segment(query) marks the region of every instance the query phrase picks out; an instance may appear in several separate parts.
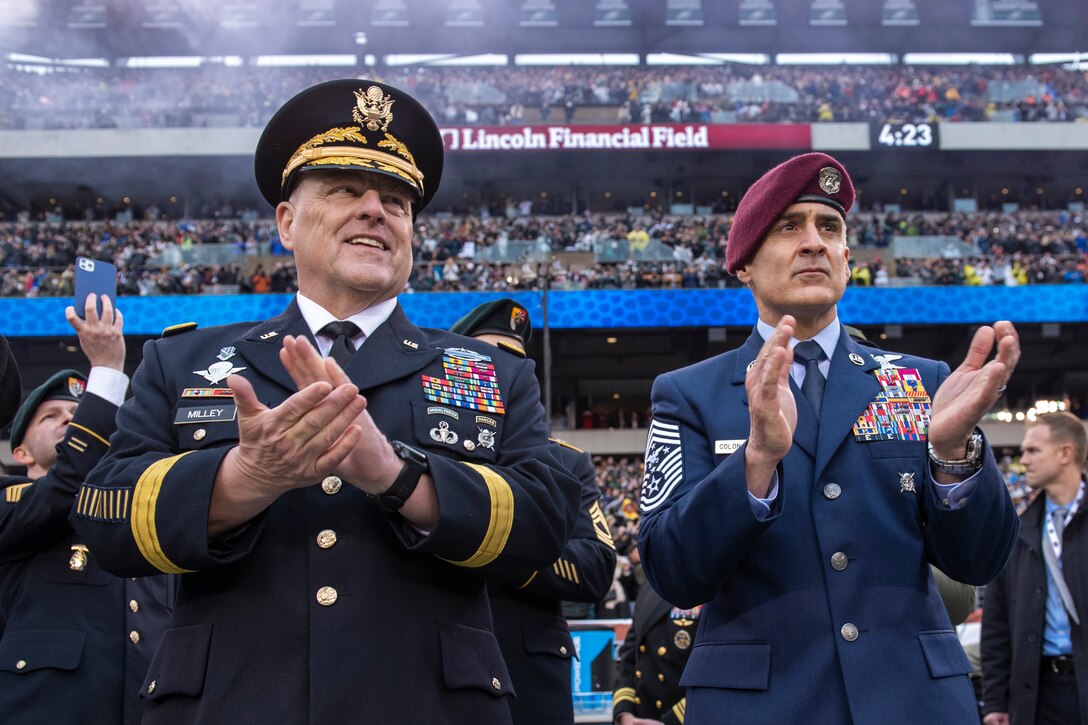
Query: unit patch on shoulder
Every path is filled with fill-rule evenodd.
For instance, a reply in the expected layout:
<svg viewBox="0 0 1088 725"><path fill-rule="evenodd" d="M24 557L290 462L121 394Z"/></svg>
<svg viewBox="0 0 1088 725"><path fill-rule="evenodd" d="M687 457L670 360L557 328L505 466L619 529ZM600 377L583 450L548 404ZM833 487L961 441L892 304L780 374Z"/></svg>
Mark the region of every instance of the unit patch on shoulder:
<svg viewBox="0 0 1088 725"><path fill-rule="evenodd" d="M198 325L195 321L191 321L166 327L162 332L160 336L161 338L165 338L193 330L197 329Z"/></svg>
<svg viewBox="0 0 1088 725"><path fill-rule="evenodd" d="M660 505L683 479L683 461L682 444L679 425L654 418L652 422L648 435L645 457L645 470L641 493L640 508L643 513L648 513Z"/></svg>

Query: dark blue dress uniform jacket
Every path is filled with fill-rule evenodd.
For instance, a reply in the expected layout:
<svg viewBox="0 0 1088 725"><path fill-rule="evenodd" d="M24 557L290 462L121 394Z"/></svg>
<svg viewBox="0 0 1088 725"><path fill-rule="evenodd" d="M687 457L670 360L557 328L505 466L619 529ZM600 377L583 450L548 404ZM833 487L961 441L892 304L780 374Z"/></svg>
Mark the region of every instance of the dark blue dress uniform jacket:
<svg viewBox="0 0 1088 725"><path fill-rule="evenodd" d="M90 392L84 396L58 449L58 460L46 475L32 482L25 477L0 477L0 621L6 620L0 644L0 721L7 725L58 723L134 725L140 722L144 705L137 696L159 637L168 620L172 591L167 576L135 580L117 578L102 569L93 550L83 559L82 545L67 520L85 476L107 451L107 440L115 428L116 406ZM108 504L95 500L94 508Z"/></svg>
<svg viewBox="0 0 1088 725"><path fill-rule="evenodd" d="M799 418L792 447L779 468L779 494L768 518L760 522L753 513L746 485L743 446L730 455L716 454L715 442L744 440L750 435L744 374L763 343L755 332L742 348L657 378L652 393L654 419L678 425L682 444L683 478L666 500L642 518L639 545L648 579L665 599L685 608L707 601L682 684L688 687L687 723L716 723L728 712L732 723L977 723L978 715L968 675L970 669L926 564L930 561L957 581L981 585L997 576L1011 551L1018 527L1015 511L988 446L973 495L964 507L954 511L940 505L931 482L925 441L857 441L851 427L880 391L872 349L861 347L844 333L831 360L820 425L794 383ZM893 364L918 370L931 397L948 374L946 364L905 355Z"/></svg>
<svg viewBox="0 0 1088 725"><path fill-rule="evenodd" d="M512 706L515 725L572 723L573 717L571 658L575 656L575 649L560 601L600 602L612 584L616 557L611 531L600 507L596 471L589 455L558 441L554 449L563 465L580 479L582 486L581 506L573 534L559 558L550 566L533 573L528 580L515 584L489 585L496 635L518 694Z"/></svg>
<svg viewBox="0 0 1088 725"><path fill-rule="evenodd" d="M185 389L224 388L197 375L222 355L248 379L265 405L276 406L296 390L278 357L283 335L311 336L295 302L284 314L252 328L248 323L185 333L148 343L133 382L134 397L122 407L111 453L90 476L86 489L128 492L132 503L116 522L76 515L72 521L110 570L127 576L181 571L176 610L141 692L150 701L145 723L508 723L511 683L493 632L483 578L515 579L556 560L573 524L578 504L579 483L559 468L550 451L532 363L501 354L493 362L506 412L497 414L425 400L421 375L443 377L443 348L494 349L468 338L413 326L399 309L368 338L345 370L368 398L368 410L384 434L427 451L440 509L440 522L425 536L398 516L386 514L353 485L332 477L286 494L248 524L210 543L207 534L208 509L217 469L238 435L228 398L184 397ZM181 420L211 416L204 424L177 424ZM190 415L193 407L227 412Z"/></svg>
<svg viewBox="0 0 1088 725"><path fill-rule="evenodd" d="M639 589L632 623L618 652L619 670L613 689L613 722L624 712L629 712L636 717L659 720L665 725L684 724L686 707L685 690L680 684L681 675L691 651L691 644L697 631L698 616L693 609L673 618L673 606L662 599L650 585Z"/></svg>

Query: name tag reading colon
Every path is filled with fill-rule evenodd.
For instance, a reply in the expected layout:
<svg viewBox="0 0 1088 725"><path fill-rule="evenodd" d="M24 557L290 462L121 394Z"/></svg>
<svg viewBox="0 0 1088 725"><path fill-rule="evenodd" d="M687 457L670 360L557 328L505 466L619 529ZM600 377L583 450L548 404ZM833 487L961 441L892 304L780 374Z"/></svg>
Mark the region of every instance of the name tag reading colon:
<svg viewBox="0 0 1088 725"><path fill-rule="evenodd" d="M746 441L746 439L736 439L734 440L716 440L714 444L714 453L717 455L728 455L737 451Z"/></svg>
<svg viewBox="0 0 1088 725"><path fill-rule="evenodd" d="M189 407L178 409L174 423L177 425L213 422L227 422L234 421L236 417L236 405L219 405L215 406Z"/></svg>

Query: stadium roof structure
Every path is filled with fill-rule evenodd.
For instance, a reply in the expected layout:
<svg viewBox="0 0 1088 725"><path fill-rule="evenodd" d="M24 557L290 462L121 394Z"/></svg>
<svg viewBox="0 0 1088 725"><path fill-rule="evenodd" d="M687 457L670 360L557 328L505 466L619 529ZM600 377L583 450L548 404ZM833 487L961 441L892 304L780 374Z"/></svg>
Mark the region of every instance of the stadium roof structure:
<svg viewBox="0 0 1088 725"><path fill-rule="evenodd" d="M308 0L84 0L28 0L5 3L0 11L0 49L59 58L117 58L172 55L201 56L334 53L405 54L634 53L644 59L651 54L880 52L884 53L961 52L1028 54L1077 51L1088 34L1088 5L1079 0L824 0Z"/></svg>

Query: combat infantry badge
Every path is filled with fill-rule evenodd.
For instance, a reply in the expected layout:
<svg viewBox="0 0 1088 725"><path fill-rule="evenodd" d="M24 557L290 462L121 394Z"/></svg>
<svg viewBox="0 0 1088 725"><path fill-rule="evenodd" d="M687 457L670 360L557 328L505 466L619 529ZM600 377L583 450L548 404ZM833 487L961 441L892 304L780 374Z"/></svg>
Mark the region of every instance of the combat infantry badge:
<svg viewBox="0 0 1088 725"><path fill-rule="evenodd" d="M914 477L914 472L900 472L900 493L907 492L913 493L916 492Z"/></svg>

